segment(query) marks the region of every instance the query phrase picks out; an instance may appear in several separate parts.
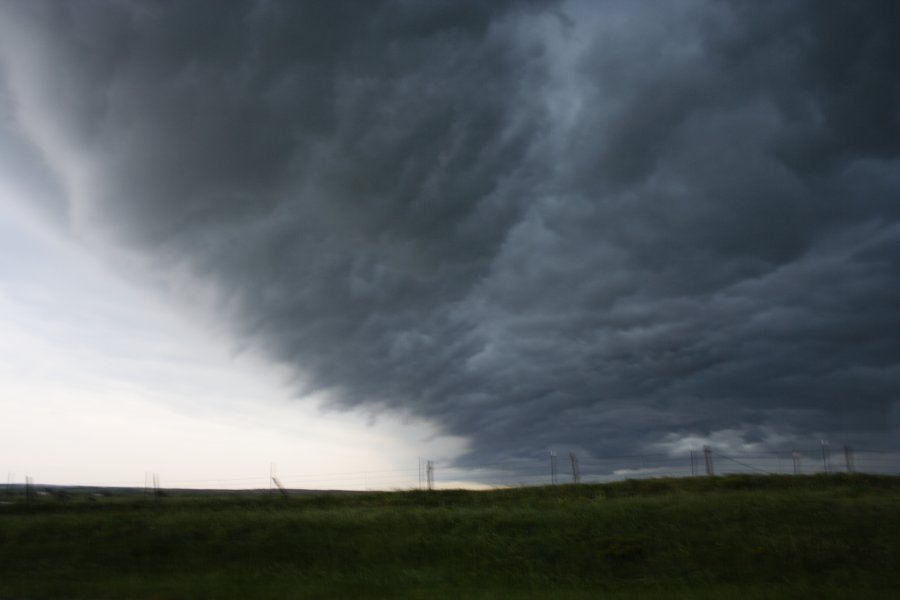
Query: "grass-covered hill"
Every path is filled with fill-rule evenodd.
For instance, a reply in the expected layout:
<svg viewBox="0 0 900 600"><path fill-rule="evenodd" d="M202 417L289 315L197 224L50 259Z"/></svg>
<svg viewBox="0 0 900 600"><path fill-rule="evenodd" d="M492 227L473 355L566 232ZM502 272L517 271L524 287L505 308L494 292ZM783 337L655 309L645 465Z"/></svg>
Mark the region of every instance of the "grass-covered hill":
<svg viewBox="0 0 900 600"><path fill-rule="evenodd" d="M0 505L0 598L443 598L900 598L900 478L862 475L834 476L738 476L630 481L598 485L567 485L489 491L420 491L288 497L171 494L159 500L132 496L40 498L28 504L17 498Z"/></svg>

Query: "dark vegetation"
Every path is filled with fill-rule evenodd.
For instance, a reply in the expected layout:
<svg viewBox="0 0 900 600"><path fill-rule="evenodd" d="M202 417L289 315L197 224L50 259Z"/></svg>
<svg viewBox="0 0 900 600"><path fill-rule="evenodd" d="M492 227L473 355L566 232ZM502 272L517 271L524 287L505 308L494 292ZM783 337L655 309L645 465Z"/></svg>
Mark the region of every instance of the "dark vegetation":
<svg viewBox="0 0 900 600"><path fill-rule="evenodd" d="M280 496L171 492L161 500L133 495L70 494L60 497L42 496L31 502L13 496L0 506L0 598L349 598L353 597L568 598L888 598L900 592L900 478L862 475L823 476L738 476L628 481L598 485L569 485L476 492L462 490Z"/></svg>

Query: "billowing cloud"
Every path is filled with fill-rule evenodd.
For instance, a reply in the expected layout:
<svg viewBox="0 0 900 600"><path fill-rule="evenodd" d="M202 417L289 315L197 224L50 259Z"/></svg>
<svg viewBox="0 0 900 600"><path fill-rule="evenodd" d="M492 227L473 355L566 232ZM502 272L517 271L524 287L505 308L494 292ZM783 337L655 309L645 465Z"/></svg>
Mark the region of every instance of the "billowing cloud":
<svg viewBox="0 0 900 600"><path fill-rule="evenodd" d="M473 458L527 456L557 443L601 454L736 431L747 444L826 434L851 442L890 443L900 425L900 40L900 8L896 3L724 2L288 2L11 2L1 5L5 149L29 145L64 192L71 231L103 252L136 252L147 272L215 290L214 312L240 339L295 370L299 391L327 390L334 405L411 413L470 440Z"/></svg>

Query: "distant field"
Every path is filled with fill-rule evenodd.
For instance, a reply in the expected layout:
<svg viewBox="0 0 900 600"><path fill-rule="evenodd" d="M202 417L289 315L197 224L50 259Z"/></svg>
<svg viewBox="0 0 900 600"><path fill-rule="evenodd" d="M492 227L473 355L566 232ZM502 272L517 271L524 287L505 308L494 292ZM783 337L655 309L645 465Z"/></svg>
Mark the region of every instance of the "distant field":
<svg viewBox="0 0 900 600"><path fill-rule="evenodd" d="M140 599L211 598L623 598L900 598L900 478L862 475L824 476L740 476L632 481L598 485L570 485L490 491L423 491L282 497L171 495L158 501L134 496L73 496L66 501L44 496L27 505L21 498L0 506L0 598L136 598Z"/></svg>

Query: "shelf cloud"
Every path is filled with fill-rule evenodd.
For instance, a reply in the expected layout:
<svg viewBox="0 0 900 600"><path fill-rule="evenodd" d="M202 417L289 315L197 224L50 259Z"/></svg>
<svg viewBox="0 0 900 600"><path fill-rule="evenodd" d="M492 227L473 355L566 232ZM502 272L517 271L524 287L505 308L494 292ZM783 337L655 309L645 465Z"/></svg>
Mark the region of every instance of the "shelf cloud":
<svg viewBox="0 0 900 600"><path fill-rule="evenodd" d="M298 393L325 391L332 406L414 415L470 442L467 459L528 456L555 444L602 455L733 433L739 444L773 444L817 434L860 444L894 444L900 419L900 4L891 1L847 2L346 1L312 2L262 0L251 2L3 2L0 6L2 153L24 165L5 174L42 198L43 212L109 259L135 255L147 276L212 290L208 309L235 337L295 373Z"/></svg>

